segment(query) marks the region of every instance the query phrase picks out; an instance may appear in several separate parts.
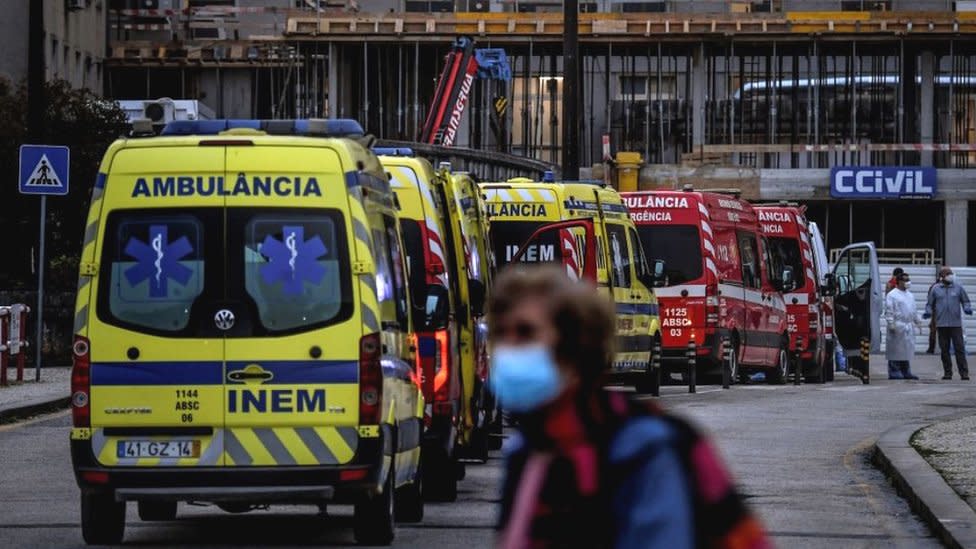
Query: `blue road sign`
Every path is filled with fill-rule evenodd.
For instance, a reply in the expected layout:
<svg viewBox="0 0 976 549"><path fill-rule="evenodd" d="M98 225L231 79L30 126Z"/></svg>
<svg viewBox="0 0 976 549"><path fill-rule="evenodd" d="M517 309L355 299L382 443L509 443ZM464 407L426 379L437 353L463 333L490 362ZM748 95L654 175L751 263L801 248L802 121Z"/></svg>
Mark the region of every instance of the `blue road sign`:
<svg viewBox="0 0 976 549"><path fill-rule="evenodd" d="M64 146L28 145L21 145L20 150L19 189L21 194L52 195L68 195L69 183L69 148Z"/></svg>

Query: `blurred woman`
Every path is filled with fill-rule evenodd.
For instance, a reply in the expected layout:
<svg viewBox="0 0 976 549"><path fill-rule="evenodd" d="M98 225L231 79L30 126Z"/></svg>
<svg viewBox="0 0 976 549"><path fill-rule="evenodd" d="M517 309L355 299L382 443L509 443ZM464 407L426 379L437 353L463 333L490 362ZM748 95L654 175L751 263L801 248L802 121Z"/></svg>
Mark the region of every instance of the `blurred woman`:
<svg viewBox="0 0 976 549"><path fill-rule="evenodd" d="M588 284L570 281L560 269L548 267L510 268L499 277L490 302L489 325L492 348L491 386L503 407L518 420L520 434L508 442L498 545L503 549L555 547L606 548L659 548L678 549L696 547L756 548L769 546L761 527L745 507L713 448L691 426L646 403L631 402L624 393L603 391L601 381L612 360L616 332L614 312L608 300Z"/></svg>

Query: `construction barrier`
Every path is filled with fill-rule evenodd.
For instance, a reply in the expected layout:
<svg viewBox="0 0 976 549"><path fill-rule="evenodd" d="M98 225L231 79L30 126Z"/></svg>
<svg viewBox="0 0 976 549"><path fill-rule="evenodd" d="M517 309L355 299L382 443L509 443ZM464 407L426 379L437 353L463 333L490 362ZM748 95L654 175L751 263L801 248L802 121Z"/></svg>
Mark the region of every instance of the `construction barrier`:
<svg viewBox="0 0 976 549"><path fill-rule="evenodd" d="M8 368L12 365L16 366L16 381L22 383L28 345L26 332L30 308L22 303L8 306L0 306L0 386L8 386Z"/></svg>

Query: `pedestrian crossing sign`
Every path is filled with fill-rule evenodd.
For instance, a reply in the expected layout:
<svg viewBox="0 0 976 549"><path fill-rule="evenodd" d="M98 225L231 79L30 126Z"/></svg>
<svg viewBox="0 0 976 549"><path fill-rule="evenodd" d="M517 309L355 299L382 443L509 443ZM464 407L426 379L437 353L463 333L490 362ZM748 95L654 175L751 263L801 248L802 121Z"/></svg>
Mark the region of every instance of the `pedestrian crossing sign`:
<svg viewBox="0 0 976 549"><path fill-rule="evenodd" d="M54 195L68 195L69 183L69 148L64 146L28 145L21 145L20 150L19 191L23 194Z"/></svg>

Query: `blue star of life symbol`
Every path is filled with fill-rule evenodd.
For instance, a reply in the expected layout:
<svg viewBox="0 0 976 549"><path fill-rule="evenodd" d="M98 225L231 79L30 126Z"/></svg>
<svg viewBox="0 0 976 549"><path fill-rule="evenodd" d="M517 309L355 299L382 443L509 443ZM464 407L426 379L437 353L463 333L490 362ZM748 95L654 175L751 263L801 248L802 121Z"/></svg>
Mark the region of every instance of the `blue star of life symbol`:
<svg viewBox="0 0 976 549"><path fill-rule="evenodd" d="M288 295L300 295L303 291L304 282L317 285L323 280L326 270L317 260L328 252L319 235L305 241L304 236L304 226L282 226L282 242L269 235L264 239L260 252L270 261L261 267L261 274L265 282L270 285L282 282L284 293Z"/></svg>
<svg viewBox="0 0 976 549"><path fill-rule="evenodd" d="M178 261L194 250L185 235L172 243L168 243L168 227L164 225L151 225L149 231L149 244L131 236L123 252L136 259L137 263L126 270L124 274L130 285L134 286L148 279L150 297L159 298L168 296L168 280L172 279L184 286L188 283L192 275L192 270Z"/></svg>

